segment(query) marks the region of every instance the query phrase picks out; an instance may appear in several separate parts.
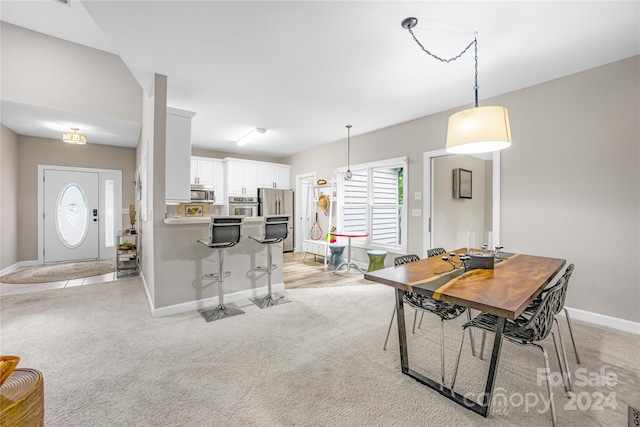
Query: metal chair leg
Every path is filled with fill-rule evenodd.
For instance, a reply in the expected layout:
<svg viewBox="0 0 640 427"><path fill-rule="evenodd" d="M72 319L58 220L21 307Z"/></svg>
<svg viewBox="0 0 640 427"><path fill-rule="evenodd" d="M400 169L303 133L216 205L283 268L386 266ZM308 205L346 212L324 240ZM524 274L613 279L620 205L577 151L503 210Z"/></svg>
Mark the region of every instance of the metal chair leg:
<svg viewBox="0 0 640 427"><path fill-rule="evenodd" d="M476 356L475 349L475 344L474 335L472 331L472 328L468 328L469 332L471 348L472 356L474 357ZM471 321L472 316L471 315L471 310L467 308L467 315L468 321Z"/></svg>
<svg viewBox="0 0 640 427"><path fill-rule="evenodd" d="M550 369L549 361L547 353L543 347L535 343L530 343L528 344L538 348L542 351L544 359L545 365L545 371L547 384L552 420L553 427L557 427L557 421L554 403L553 398L552 386L549 378L551 370Z"/></svg>
<svg viewBox="0 0 640 427"><path fill-rule="evenodd" d="M415 334L416 325L418 310L415 310L413 325L412 333Z"/></svg>
<svg viewBox="0 0 640 427"><path fill-rule="evenodd" d="M445 368L444 363L445 357L444 350L444 321L445 320L441 319L441 335L440 339L441 351L441 383L444 387L445 381Z"/></svg>
<svg viewBox="0 0 640 427"><path fill-rule="evenodd" d="M455 383L460 359L463 345L464 342L465 330L466 329L463 325L463 331L462 331L460 343L453 374L452 379L451 386L451 390L455 389L454 388Z"/></svg>
<svg viewBox="0 0 640 427"><path fill-rule="evenodd" d="M387 344L392 326L393 322L396 312L396 308L394 307L391 319L389 325L383 348L383 350L386 350Z"/></svg>
<svg viewBox="0 0 640 427"><path fill-rule="evenodd" d="M418 325L418 329L422 328L421 327L425 312L423 311L422 310L420 321Z"/></svg>
<svg viewBox="0 0 640 427"><path fill-rule="evenodd" d="M565 396L568 396L568 392L572 391L571 375L569 367L568 360L558 320L554 317L555 322L558 330L558 335L560 343L561 352L563 360L562 359L561 369L564 364L564 368L562 372L563 378L563 382L565 386ZM556 345L555 341L555 337L552 332L552 336L554 341L554 345ZM556 353L557 351L557 345L556 347Z"/></svg>
<svg viewBox="0 0 640 427"><path fill-rule="evenodd" d="M485 343L486 337L486 331L483 331L482 336L481 343L481 347L479 355L479 359L482 360L483 360L483 355Z"/></svg>
<svg viewBox="0 0 640 427"><path fill-rule="evenodd" d="M574 351L576 358L577 364L581 364L577 349L574 338L571 325L570 318L568 311L565 306L564 310L568 326L571 339L573 345Z"/></svg>

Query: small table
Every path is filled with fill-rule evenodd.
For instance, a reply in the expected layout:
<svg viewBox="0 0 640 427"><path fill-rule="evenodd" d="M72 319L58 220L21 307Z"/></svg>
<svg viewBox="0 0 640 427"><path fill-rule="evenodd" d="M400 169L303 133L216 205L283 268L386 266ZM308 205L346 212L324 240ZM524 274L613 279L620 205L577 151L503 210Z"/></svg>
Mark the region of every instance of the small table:
<svg viewBox="0 0 640 427"><path fill-rule="evenodd" d="M342 266L346 266L347 270L346 275L349 276L349 273L352 266L362 273L366 273L358 265L352 262L351 257L351 239L354 238L368 237L370 235L365 232L350 232L340 233L332 232L331 235L339 237L348 237L348 248L347 261L340 263L334 272L337 272Z"/></svg>
<svg viewBox="0 0 640 427"><path fill-rule="evenodd" d="M450 264L439 257L432 257L391 268L365 273L365 279L391 286L396 289L396 306L401 365L402 372L447 398L485 417L489 414L500 354L503 332L506 319L515 319L527 308L529 304L551 281L565 264L567 260L519 254L511 254L490 270L479 269L468 271L462 276L457 272L438 274L451 268ZM478 403L425 376L409 367L409 363L403 303L404 291L412 292L499 316L490 364L482 402ZM465 253L467 249L459 249L455 251L458 255Z"/></svg>
<svg viewBox="0 0 640 427"><path fill-rule="evenodd" d="M32 369L20 369L15 369L0 388L0 425L5 426L44 426L44 395L43 376L39 371Z"/></svg>

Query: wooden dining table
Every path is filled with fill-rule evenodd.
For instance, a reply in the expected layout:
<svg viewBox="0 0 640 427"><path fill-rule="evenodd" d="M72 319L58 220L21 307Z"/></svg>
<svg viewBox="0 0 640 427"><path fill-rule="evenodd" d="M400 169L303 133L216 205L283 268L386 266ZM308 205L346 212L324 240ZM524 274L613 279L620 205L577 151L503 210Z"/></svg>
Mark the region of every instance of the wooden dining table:
<svg viewBox="0 0 640 427"><path fill-rule="evenodd" d="M500 254L496 260L494 269L476 269L467 271L462 274L461 270L452 270L452 265L440 257L432 257L402 265L365 273L364 279L394 287L396 291L396 302L399 343L402 372L459 404L485 417L489 413L500 355L504 327L506 319L516 319L532 301L552 280L566 263L567 260L521 254ZM433 380L409 367L409 360L403 303L405 291L416 293L495 315L499 317L482 402L476 402L457 393L439 382ZM449 258L456 261L466 250L458 249L455 256Z"/></svg>

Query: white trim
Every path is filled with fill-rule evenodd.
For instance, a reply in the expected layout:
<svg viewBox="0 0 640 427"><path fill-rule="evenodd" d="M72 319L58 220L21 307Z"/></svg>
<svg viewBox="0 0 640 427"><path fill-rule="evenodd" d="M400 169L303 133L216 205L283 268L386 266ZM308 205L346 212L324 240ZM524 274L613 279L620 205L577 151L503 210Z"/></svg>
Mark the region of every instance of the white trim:
<svg viewBox="0 0 640 427"><path fill-rule="evenodd" d="M354 164L350 166L350 170L357 170L366 169L369 177L371 177L371 170L377 168L386 168L403 167L403 194L401 239L402 243L398 245L382 244L371 242L371 235L363 242L359 239L354 240L351 244L352 248L371 249L378 249L396 253L407 253L408 244L409 198L410 191L409 180L410 182L409 162L407 156L400 157L359 164ZM337 199L339 208L337 209L336 224L342 225L342 210L345 206L344 199L344 186L345 184L343 174L347 169L347 167L339 167L334 172L338 176L337 185L338 195ZM367 203L367 208L370 216L371 212L369 209L373 204L370 198ZM371 233L371 223L366 223L370 235ZM368 187L367 194L371 197L370 187Z"/></svg>
<svg viewBox="0 0 640 427"><path fill-rule="evenodd" d="M0 271L0 276L6 275L16 270L21 267L38 265L38 261L36 260L33 260L29 261L20 261L16 263L1 270Z"/></svg>
<svg viewBox="0 0 640 427"><path fill-rule="evenodd" d="M298 174L296 176L296 191L297 197L295 197L295 202L296 204L294 212L296 213L296 217L294 221L294 234L295 238L294 243L294 252L298 252L302 251L302 243L305 238L306 232L308 228L307 225L309 217L309 212L306 212L307 219L302 217L303 210L302 208L303 204L308 204L308 194L303 194L302 185L303 180L311 178L314 185L316 184L316 172L308 172L310 173Z"/></svg>
<svg viewBox="0 0 640 427"><path fill-rule="evenodd" d="M601 314L586 311L569 307L566 307L570 314L570 318L602 326L610 327L615 329L640 335L640 323ZM564 317L564 310L560 312Z"/></svg>
<svg viewBox="0 0 640 427"><path fill-rule="evenodd" d="M432 216L433 196L431 193L431 183L433 180L433 171L431 167L431 159L441 157L453 155L444 149L423 152L423 244L422 257L426 257L427 249L431 249L431 232L429 229L429 221ZM500 183L500 151L492 152L493 166L492 170L493 182L493 191L492 196L493 202L492 215L493 239L494 245L500 245L500 226L501 222L500 209L501 204L500 199L501 190Z"/></svg>
<svg viewBox="0 0 640 427"><path fill-rule="evenodd" d="M103 193L102 186L106 174L116 181L115 186L116 191L115 202L117 210L115 213L115 227L116 231L122 229L122 170L102 169L83 167L73 167L38 164L37 210L38 254L38 264L44 264L44 257L43 253L44 247L44 226L43 222L44 208L44 186L43 179L45 169L63 171L86 172L97 172L99 175L98 191L100 208L102 212L102 199ZM99 229L99 255L100 259L105 259L115 257L115 248L111 251L105 251L101 237L104 225L100 224ZM114 252L110 257L110 252Z"/></svg>
<svg viewBox="0 0 640 427"><path fill-rule="evenodd" d="M163 307L157 309L153 307L145 282L145 290L147 290L147 298L149 302L152 318L164 317L189 311L194 311L208 307L214 307L218 305L218 296ZM230 302L257 297L265 296L268 291L267 286L258 288L241 291L224 295L225 302ZM284 283L272 284L272 290L275 292L280 291L284 291L285 287Z"/></svg>

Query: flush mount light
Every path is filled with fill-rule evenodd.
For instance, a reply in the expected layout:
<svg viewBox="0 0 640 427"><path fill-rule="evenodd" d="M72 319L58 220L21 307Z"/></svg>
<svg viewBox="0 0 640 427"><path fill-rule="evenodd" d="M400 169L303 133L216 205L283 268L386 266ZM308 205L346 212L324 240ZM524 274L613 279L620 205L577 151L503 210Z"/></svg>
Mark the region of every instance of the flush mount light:
<svg viewBox="0 0 640 427"><path fill-rule="evenodd" d="M250 142L253 141L260 136L265 134L266 133L266 129L260 128L255 128L245 135L240 138L236 142L238 146L242 146L245 145Z"/></svg>
<svg viewBox="0 0 640 427"><path fill-rule="evenodd" d="M78 133L79 129L74 127L70 129L74 132L70 133L68 132L63 133L62 140L66 143L79 145L83 145L87 143L87 140L85 135Z"/></svg>
<svg viewBox="0 0 640 427"><path fill-rule="evenodd" d="M461 57L473 44L475 49L475 107L451 115L449 119L446 144L446 151L455 154L467 154L493 152L511 146L511 135L507 109L499 106L490 106L478 107L478 47L476 38L461 52L457 56L447 59L441 58L427 50L418 40L411 29L417 25L418 21L414 16L402 20L402 27L408 30L414 40L425 53L442 62L448 63Z"/></svg>

